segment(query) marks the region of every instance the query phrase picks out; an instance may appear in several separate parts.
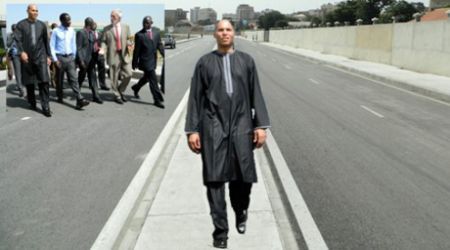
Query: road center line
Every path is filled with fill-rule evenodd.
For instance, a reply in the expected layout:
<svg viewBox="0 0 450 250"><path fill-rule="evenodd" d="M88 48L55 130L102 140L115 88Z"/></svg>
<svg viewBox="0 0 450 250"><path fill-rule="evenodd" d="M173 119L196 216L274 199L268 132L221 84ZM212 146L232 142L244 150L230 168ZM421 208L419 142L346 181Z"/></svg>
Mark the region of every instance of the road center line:
<svg viewBox="0 0 450 250"><path fill-rule="evenodd" d="M363 105L360 106L360 107L381 118L384 118L384 116L377 112L372 110L372 109L369 108Z"/></svg>
<svg viewBox="0 0 450 250"><path fill-rule="evenodd" d="M321 84L319 82L311 78L309 80L314 83L318 85Z"/></svg>
<svg viewBox="0 0 450 250"><path fill-rule="evenodd" d="M23 121L28 120L32 118L30 117L24 117L20 119Z"/></svg>

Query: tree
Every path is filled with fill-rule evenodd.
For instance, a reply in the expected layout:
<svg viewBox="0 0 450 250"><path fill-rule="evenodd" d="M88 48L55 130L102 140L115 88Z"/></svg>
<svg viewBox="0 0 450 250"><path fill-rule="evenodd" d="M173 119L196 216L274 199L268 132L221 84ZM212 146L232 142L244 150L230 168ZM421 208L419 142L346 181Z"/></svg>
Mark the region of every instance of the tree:
<svg viewBox="0 0 450 250"><path fill-rule="evenodd" d="M400 1L396 2L386 7L382 12L380 16L380 21L383 23L388 23L392 22L392 18L395 17L396 21L399 22L407 22L413 19L412 15L417 12L419 11L411 4L403 0Z"/></svg>
<svg viewBox="0 0 450 250"><path fill-rule="evenodd" d="M260 27L264 28L264 30L268 30L273 27L281 27L276 25L278 21L278 25L282 25L285 24L279 21L286 20L286 19L285 15L282 14L278 11L272 11L267 13L266 13L258 18L258 22Z"/></svg>

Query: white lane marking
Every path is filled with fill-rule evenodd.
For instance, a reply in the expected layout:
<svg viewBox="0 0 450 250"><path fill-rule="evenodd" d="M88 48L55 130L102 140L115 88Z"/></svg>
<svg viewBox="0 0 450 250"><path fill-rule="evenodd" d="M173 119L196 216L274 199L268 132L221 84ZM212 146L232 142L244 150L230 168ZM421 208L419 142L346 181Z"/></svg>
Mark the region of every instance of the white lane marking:
<svg viewBox="0 0 450 250"><path fill-rule="evenodd" d="M309 80L314 83L318 85L319 84L321 84L319 82L311 78Z"/></svg>
<svg viewBox="0 0 450 250"><path fill-rule="evenodd" d="M381 118L383 118L385 117L381 114L363 105L360 105L360 107L373 114Z"/></svg>
<svg viewBox="0 0 450 250"><path fill-rule="evenodd" d="M284 67L289 70L293 69L288 65L285 64Z"/></svg>
<svg viewBox="0 0 450 250"><path fill-rule="evenodd" d="M95 250L112 249L120 234L132 210L136 204L149 176L151 173L168 140L176 127L178 121L183 114L183 111L187 104L189 89L188 89L156 141L143 162L139 169L111 214L91 248L91 250Z"/></svg>
<svg viewBox="0 0 450 250"><path fill-rule="evenodd" d="M24 117L20 119L23 121L28 120L32 118L30 117Z"/></svg>
<svg viewBox="0 0 450 250"><path fill-rule="evenodd" d="M308 249L326 250L328 247L322 236L320 231L317 226L297 185L283 156L273 136L269 130L267 134L267 141L266 145L271 156L282 185L293 212L298 225L302 233Z"/></svg>
<svg viewBox="0 0 450 250"><path fill-rule="evenodd" d="M405 89L389 84L363 76L356 73L355 73L329 65L322 65L325 67L351 75L370 81L374 83L382 85L391 88L419 97L441 104L448 106L450 106L450 103L449 103L430 97Z"/></svg>

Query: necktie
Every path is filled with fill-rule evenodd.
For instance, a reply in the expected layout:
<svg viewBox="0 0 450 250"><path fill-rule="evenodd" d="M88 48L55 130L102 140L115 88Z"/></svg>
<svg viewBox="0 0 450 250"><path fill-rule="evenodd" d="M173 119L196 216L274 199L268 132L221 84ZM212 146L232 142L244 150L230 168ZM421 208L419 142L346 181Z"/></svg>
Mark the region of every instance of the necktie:
<svg viewBox="0 0 450 250"><path fill-rule="evenodd" d="M152 32L150 29L148 32L147 30L147 35L149 39L150 39L154 38L152 36Z"/></svg>
<svg viewBox="0 0 450 250"><path fill-rule="evenodd" d="M94 52L98 52L99 50L98 41L96 40L98 40L97 36L97 32L96 31L92 32L94 33Z"/></svg>
<svg viewBox="0 0 450 250"><path fill-rule="evenodd" d="M115 29L115 33L116 37L115 35L116 41L116 50L119 51L122 49L120 35L118 31L118 27L116 24Z"/></svg>

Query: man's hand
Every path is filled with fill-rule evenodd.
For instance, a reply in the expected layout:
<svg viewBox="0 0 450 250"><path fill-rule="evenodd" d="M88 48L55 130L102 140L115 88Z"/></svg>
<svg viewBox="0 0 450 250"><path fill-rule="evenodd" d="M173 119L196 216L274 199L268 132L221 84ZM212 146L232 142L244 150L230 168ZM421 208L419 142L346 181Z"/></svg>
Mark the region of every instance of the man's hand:
<svg viewBox="0 0 450 250"><path fill-rule="evenodd" d="M98 52L99 55L104 55L105 54L105 50L102 48L100 48L100 50Z"/></svg>
<svg viewBox="0 0 450 250"><path fill-rule="evenodd" d="M199 154L200 152L201 146L199 133L193 133L188 135L188 143L189 147L194 153Z"/></svg>
<svg viewBox="0 0 450 250"><path fill-rule="evenodd" d="M84 61L80 61L80 66L82 69L86 69L86 65Z"/></svg>
<svg viewBox="0 0 450 250"><path fill-rule="evenodd" d="M26 52L22 52L20 55L20 58L23 62L28 63L29 59L27 53Z"/></svg>
<svg viewBox="0 0 450 250"><path fill-rule="evenodd" d="M50 66L52 62L51 58L49 56L47 59L47 65Z"/></svg>
<svg viewBox="0 0 450 250"><path fill-rule="evenodd" d="M254 132L253 143L255 144L256 148L261 148L264 144L266 140L266 133L265 129L255 129Z"/></svg>

